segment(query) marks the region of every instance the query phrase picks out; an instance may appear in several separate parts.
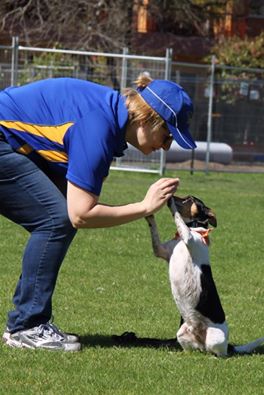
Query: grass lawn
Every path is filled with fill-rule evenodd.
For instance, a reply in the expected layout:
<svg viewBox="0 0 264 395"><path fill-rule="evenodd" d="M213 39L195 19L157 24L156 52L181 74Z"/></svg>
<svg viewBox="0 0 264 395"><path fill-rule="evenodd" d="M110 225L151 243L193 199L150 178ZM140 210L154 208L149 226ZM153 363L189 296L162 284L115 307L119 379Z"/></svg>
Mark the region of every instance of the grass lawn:
<svg viewBox="0 0 264 395"><path fill-rule="evenodd" d="M139 337L166 339L175 337L179 322L179 316L170 293L166 263L153 257L148 227L144 220L131 223L115 228L79 231L62 266L54 298L54 308L55 322L64 330L77 332L82 336L83 350L79 353L61 353L57 352L11 349L0 343L0 394L111 394L115 395L216 394L264 394L264 346L259 348L254 355L220 359L197 352L185 353L177 348L136 346L117 346L111 337L132 330ZM218 226L211 235L211 258L212 268L229 324L231 342L239 344L247 342L264 335L264 223L264 174L211 174L178 172L181 182L178 195L194 194L206 202L217 214ZM27 236L27 232L0 216L1 250L0 285L0 329L4 331L7 311L12 308L11 301L13 291L20 272L20 258ZM159 177L153 175L112 172L105 184L101 201L111 204L123 204L141 199L150 184ZM169 210L165 207L156 215L162 239L168 239L176 232ZM166 176L176 176L176 172L167 172Z"/></svg>

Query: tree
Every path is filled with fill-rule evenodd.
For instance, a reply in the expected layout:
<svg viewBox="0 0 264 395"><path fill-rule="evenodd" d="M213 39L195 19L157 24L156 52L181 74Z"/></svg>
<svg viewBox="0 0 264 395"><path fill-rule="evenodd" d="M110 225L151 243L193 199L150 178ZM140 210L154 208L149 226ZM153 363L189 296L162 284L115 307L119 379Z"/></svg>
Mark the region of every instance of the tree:
<svg viewBox="0 0 264 395"><path fill-rule="evenodd" d="M129 44L131 27L132 8L131 3L124 0L76 0L72 1L68 0L1 0L0 9L0 19L2 22L0 31L7 32L11 35L19 35L20 41L24 42L28 45L40 45L45 43L45 46L60 44L61 46L82 49L112 51L116 51Z"/></svg>
<svg viewBox="0 0 264 395"><path fill-rule="evenodd" d="M226 7L228 0L151 0L149 3L149 9L150 13L155 20L158 26L158 30L164 32L168 32L186 36L196 35L201 36L207 36L212 34L213 23L222 18L226 12Z"/></svg>
<svg viewBox="0 0 264 395"><path fill-rule="evenodd" d="M168 32L183 35L208 35L212 26L211 21L221 17L225 12L227 0L128 0L42 0L1 0L0 5L0 32L6 32L11 35L17 35L28 45L55 45L59 43L65 47L114 52L123 47L128 47L133 50L133 35L136 30L136 20L139 7L145 4L148 14L155 23L158 32Z"/></svg>
<svg viewBox="0 0 264 395"><path fill-rule="evenodd" d="M263 91L264 65L264 32L253 38L246 38L242 39L238 37L232 37L228 39L221 40L212 48L211 53L215 55L217 67L216 71L218 80L220 82L218 97L222 100L224 100L229 103L233 103L244 98L252 98L259 102L263 102L263 94L259 93ZM210 61L210 56L206 56L205 60L208 64Z"/></svg>
<svg viewBox="0 0 264 395"><path fill-rule="evenodd" d="M217 64L222 64L227 66L264 69L264 31L260 35L253 38L249 38L247 37L243 39L235 36L227 39L221 40L212 48L211 53L215 55L217 59Z"/></svg>

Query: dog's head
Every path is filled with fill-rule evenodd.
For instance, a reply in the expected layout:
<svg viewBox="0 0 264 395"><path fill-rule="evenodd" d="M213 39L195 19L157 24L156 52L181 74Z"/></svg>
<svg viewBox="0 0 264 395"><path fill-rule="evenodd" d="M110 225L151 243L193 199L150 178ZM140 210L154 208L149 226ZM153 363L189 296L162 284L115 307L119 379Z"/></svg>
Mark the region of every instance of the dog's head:
<svg viewBox="0 0 264 395"><path fill-rule="evenodd" d="M216 217L213 211L208 207L202 201L196 197L190 195L186 197L182 198L175 196L171 197L168 201L168 206L173 215L175 214L175 209L178 211L187 225L193 227L203 227L207 228L209 224L215 227L217 226L217 222Z"/></svg>

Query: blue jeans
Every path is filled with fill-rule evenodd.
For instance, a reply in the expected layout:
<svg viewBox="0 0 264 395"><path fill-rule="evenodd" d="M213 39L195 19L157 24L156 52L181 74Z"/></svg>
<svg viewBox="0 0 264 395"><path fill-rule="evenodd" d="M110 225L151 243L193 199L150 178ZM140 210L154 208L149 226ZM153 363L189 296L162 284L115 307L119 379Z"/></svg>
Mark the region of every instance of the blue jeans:
<svg viewBox="0 0 264 395"><path fill-rule="evenodd" d="M22 271L14 294L13 301L15 307L13 311L9 312L7 325L12 333L21 330L33 327L50 320L52 312L52 298L59 270L68 248L75 235L76 231L72 226L67 211L66 198L42 170L26 156L14 152L9 144L4 141L0 141L0 213L14 222L24 227L30 234L23 256Z"/></svg>

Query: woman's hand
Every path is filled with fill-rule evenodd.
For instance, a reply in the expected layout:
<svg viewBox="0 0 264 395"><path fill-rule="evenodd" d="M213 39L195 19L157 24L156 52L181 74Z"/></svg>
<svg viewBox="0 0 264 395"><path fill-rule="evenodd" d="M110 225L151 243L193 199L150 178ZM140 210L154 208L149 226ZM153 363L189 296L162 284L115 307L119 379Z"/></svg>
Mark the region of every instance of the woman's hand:
<svg viewBox="0 0 264 395"><path fill-rule="evenodd" d="M144 204L147 215L152 214L159 210L176 191L179 184L179 178L162 178L150 186L149 190L148 190L142 203Z"/></svg>

